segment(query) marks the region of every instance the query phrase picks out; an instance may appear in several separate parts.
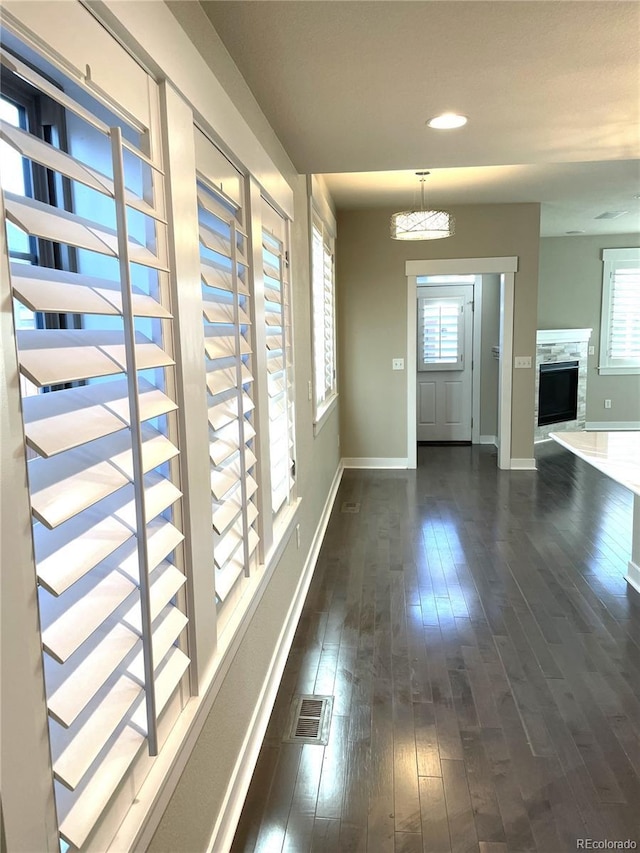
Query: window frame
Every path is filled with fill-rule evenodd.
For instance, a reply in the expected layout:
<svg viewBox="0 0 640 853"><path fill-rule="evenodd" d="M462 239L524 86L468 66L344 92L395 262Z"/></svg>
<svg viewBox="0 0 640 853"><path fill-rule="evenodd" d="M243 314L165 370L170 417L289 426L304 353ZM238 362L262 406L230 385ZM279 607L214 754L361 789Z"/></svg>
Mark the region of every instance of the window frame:
<svg viewBox="0 0 640 853"><path fill-rule="evenodd" d="M598 372L602 375L635 375L640 374L640 357L624 359L610 357L612 327L612 308L614 293L615 272L631 263L640 267L640 247L626 248L602 249L603 272L599 354ZM638 297L638 309L640 313L640 291Z"/></svg>
<svg viewBox="0 0 640 853"><path fill-rule="evenodd" d="M126 294L134 292L131 280L131 263L138 263L137 259L129 260L122 251L121 245L128 236L129 229L126 222L126 211L133 206L124 188L124 162L123 147L118 129L115 133L99 126L96 114L101 107L112 108L109 100L105 98L99 99L83 85L82 94L93 100L91 106L86 109L76 102L76 107L86 123L91 125L91 117L96 119L96 126L106 139L105 147L109 155L110 161L114 161L113 191L102 193L114 201L113 214L117 221L117 230L112 230L113 235L118 239L118 252L120 256L121 269L119 277L113 278L105 277L106 284L120 284L120 293L122 301L120 309L115 311L107 310L86 310L86 306L80 298L75 298L82 292L81 287L90 290L89 284L76 282L78 292L71 298L68 291L62 296L55 296L67 305L69 301L74 301L74 309L82 310L82 314L53 312L49 313L50 309L39 307L40 291L44 290L44 286L33 285L33 280L28 292L31 296L25 297L11 279L11 275L16 275L13 271L6 278L7 283L11 282L15 298L24 303L28 299L36 299L34 310L39 319L34 333L45 334L51 330L55 331L80 328L80 317L85 315L94 314L98 316L117 316L129 320L133 341L129 348L138 354L135 324L136 319L147 316L159 325L157 341L160 345L157 349L163 351L165 356L161 365L150 364L150 369L163 370L162 382L156 386L159 390L162 384L163 397L169 402L162 402L155 415L149 417L149 409L143 418L138 413L137 407L129 411L130 428L132 433L144 422L153 420L158 417L166 418L166 429L158 431L158 435L163 434L166 440L163 444L164 448L169 444L175 445L178 441L174 421L175 421L173 400L169 396L174 397L173 393L167 390L175 380L168 375L175 369L175 363L171 357L172 343L172 333L166 322L172 318L165 306L168 301L168 260L169 246L166 237L166 231L167 225L162 211L164 207L164 182L160 182L158 176L160 172L158 164L160 160L159 140L155 134L150 143L154 149L150 156L141 147L134 150L133 156L142 164L141 169L145 168L144 164L155 171L150 175L145 175L145 198L139 197L132 192L138 202L143 205L143 211L149 220L153 220L154 235L155 239L152 251L140 261L145 266L158 271L158 298L151 300L158 304L151 311L147 302L144 312L135 310L129 305L131 295L127 302ZM35 216L30 220L26 211L34 209L33 204L41 204L41 209L46 205L52 210L45 215L50 217L55 210L60 217L60 222L73 221L74 215L72 201L71 180L65 177L66 173L63 168L59 169L55 159L51 161L45 153L42 160L38 158L38 153L43 156L44 147L33 153L29 149L22 154L24 161L30 161L29 171L34 177L33 184L35 192L27 194L19 193L14 193L10 203L14 209L14 217L22 215L26 217L25 224L19 223L22 230L29 234L29 238L38 246L38 253L33 253L32 266L40 270L44 270L60 283L62 289L69 284L56 278L54 272L66 273L73 276L79 272L76 263L76 251L83 248L83 241L77 241L72 231L63 235L64 240L58 236L59 232L48 230L47 220L40 220L40 224L36 221ZM112 820L119 822L117 815L123 809L123 802L128 795L127 785L122 786L120 790L113 790L108 796L108 802L101 808L99 802L95 807L98 813L89 819L85 819L84 814L81 820L73 820L67 829L64 829L69 817L88 788L84 784L92 785L94 772L101 772L108 762L101 761L105 756L104 750L109 750L108 759L115 744L114 738L116 730L124 726L128 727L139 709L146 709L147 702L146 695L155 694L159 681L159 673L157 666L149 676L147 672L148 664L144 661L145 673L142 679L135 676L138 682L143 681L141 688L128 706L118 705L114 702L110 705L115 722L113 730L105 725L104 729L107 733L103 744L100 748L102 755L93 755L90 764L85 767L79 759L74 754L75 764L69 775L69 760L64 771L56 772L55 761L48 766L52 786L51 791L56 790L56 804L51 806L53 811L58 810L59 819L54 821L52 825L57 827L56 831L62 840L68 832L72 834L74 838L95 839ZM55 140L61 142L60 149L77 163L83 164L83 160L68 152L68 147L65 142L66 132L66 117L71 109L67 104L76 100L66 94L66 83L69 79L67 71L60 72L65 81L65 88L60 87L60 96L63 100L58 104L54 104L50 97L44 93L53 86L50 79L42 69L51 64L45 54L38 54L39 61L31 67L31 72L26 79L34 82L24 83L26 94L29 98L29 105L25 105L20 94L23 86L20 76L20 67L26 73L23 59L27 51L25 46L21 44L21 50L7 51L7 61L10 63L14 61L19 64L16 78L10 78L14 84L11 88L11 93L6 99L17 104L29 114L29 108L33 101L37 122L32 119L27 128L22 128L29 136L50 144ZM180 498L176 483L179 482L175 460L175 454L171 455L165 454L165 458L152 467L146 467L142 475L136 470L137 460L133 459L131 469L133 473L128 476L128 483L124 486L129 490L124 499L128 499L128 493L134 492L136 508L136 526L138 542L142 537L147 545L150 538L151 525L158 519L164 530L172 525L173 520L180 526L180 510L177 503ZM118 591L112 601L116 601L115 607L109 609L110 605L100 606L99 600L92 614L94 618L94 613L100 617L102 621L94 623L90 620L85 625L80 618L76 618L74 624L81 626L74 646L70 648L64 647L57 659L53 657L59 653L50 649L62 648L59 637L54 635L49 648L42 638L48 629L42 618L43 607L35 603L33 596L31 604L38 609L38 620L40 624L38 631L39 645L40 673L44 667L46 673L45 652L54 663L53 665L64 666L85 643L92 642L91 638L104 630L102 626L110 620L120 620L117 624L124 623L126 617L114 616L119 607L128 608L130 601L134 609L142 602L143 589L141 563L138 559L139 580L133 579L133 587L127 592L122 582L118 588L124 597L118 603L117 599ZM120 485L108 492L105 485L105 491L96 498L84 497L72 509L67 517L54 513L50 518L45 511L41 513L42 519L33 508L35 504L33 499L38 487L33 467L31 467L29 478L30 491L27 496L30 503L28 515L35 517L40 529L44 528L66 530L63 526L76 518L80 519L85 511L96 512L96 518L87 519L87 531L106 520L111 524L111 530L115 529L115 522L111 523L116 516L116 512L104 508L96 509L102 500L108 500L119 491ZM93 572L106 560L116 553L119 544L106 555L98 551L88 553L79 548L77 552L79 562L86 558L87 567L82 567L82 574L78 575L75 579L71 576L59 584L57 576L55 580L56 586L50 590L46 583L43 583L43 576L39 570L45 562L49 552L42 552L38 560L37 546L32 548L33 563L34 573L33 579L38 589L38 594L42 594L48 602L54 598L62 600L61 596L71 595L73 599L74 592L67 592L74 589L75 584L82 584L84 579L90 579ZM111 664L105 664L103 670L107 673L102 681L84 703L73 709L65 708L65 718L58 720L54 713L49 712L50 720L46 720L47 732L47 743L54 747L54 740L51 726L66 727L73 735L73 728L82 725L76 722L84 715L86 722L92 722L94 711L90 708L94 701L102 702L102 695L110 701L109 682L124 671L122 667L129 664L122 664L122 658L113 665L111 672L108 671ZM119 433L124 433L123 426L113 431L112 424L101 427L104 432L78 440L74 437L66 447L64 436L58 435L62 432L60 428L56 434L56 441L48 443L46 451L39 450L38 455L44 460L44 464L50 464L50 457L58 455L59 466L62 470L59 475L54 472L51 476L54 486L62 483L64 474L69 470L73 473L73 460L69 463L70 469L64 468L66 458L65 453L73 453L90 444L94 440L108 440L110 436ZM160 742L166 737L167 729L171 727L181 710L174 707L179 703L184 708L187 696L186 689L188 677L183 669L180 674L175 676L176 686L172 688L166 700L158 712L154 710L155 726L160 732ZM111 774L111 778L116 778L118 771L122 778L132 779L136 775L141 772L140 768L144 765L152 764L155 749L152 745L152 734L149 730L143 737L142 744L148 741L149 747L136 746L137 741L130 740L134 747L126 746L128 763L125 768L122 756L124 750L118 751L119 770ZM170 494L171 500L163 509L156 501L156 510L153 516L146 517L141 498L137 496L137 491L146 492L147 488L148 474L152 471L160 468L164 469L158 473L157 481L168 482L174 487ZM130 378L135 373L136 377L146 368L135 362L132 368L130 355L126 354L126 364L116 363L124 369L120 371L124 376L128 385L130 407L133 394L139 405L141 391L137 388L137 377L135 381L135 390L133 390L134 380ZM185 596L182 588L186 583L186 576L181 580L179 588L174 582L175 572L171 582L171 589L165 589L162 595L168 595L173 592L164 607L173 609L179 609L184 613L184 600ZM25 461L29 456L29 449L27 445L27 436L29 425L38 420L37 412L29 417L25 407L25 398L21 403L23 417L20 426L20 439L25 449ZM155 564L155 568L169 558L172 553L176 555L171 560L171 566L175 566L180 575L184 575L184 566L181 552L182 548L182 540L176 544L174 537L169 544L175 544L164 559ZM154 628L149 627L143 639L143 633L146 629L144 624L138 633L138 637L131 649L138 655L138 647L148 648L155 642L156 634ZM186 647L186 638L182 637L186 622L179 630L169 650L174 657L178 654L189 664L188 658L182 653L182 649ZM50 540L46 546L51 548L51 554L55 554L59 550L78 541L79 534L74 537L73 533L68 540L62 534L59 542ZM61 381L55 384L55 388L59 389L61 396L67 390L73 390L78 385L86 384L84 379L72 379ZM45 412L45 416L56 416L56 404L53 399L58 395L44 393L38 398L47 404L51 403L52 408ZM72 622L69 614L75 603L71 599L67 605L63 605L59 614L53 613L54 620L63 619ZM23 354L28 352L28 346L23 346L19 340L16 349L16 375L20 366L24 366ZM42 699L51 708L50 700L56 688L47 686L48 690L42 690ZM107 230L109 226L109 221L102 213L90 221L98 225L104 224ZM147 205L146 197L147 183L153 186L154 205ZM9 267L10 255L8 249L4 250L4 221L3 224L3 266ZM85 373L88 380L98 377L115 376L117 370L110 373ZM122 523L118 532L119 536L123 533L122 528L133 529L133 523L129 520L132 513L128 510L127 523ZM104 566L105 577L115 576L115 570L119 571L120 567L108 566ZM87 600L93 589L87 593L81 592L77 597L80 604ZM72 791L77 792L77 799L70 802L67 793L67 788ZM40 105L47 114L47 120L52 117L53 121L42 121L40 114ZM134 437L129 442L128 450L133 458L134 454ZM137 657L130 660L130 667L136 666L136 674L139 668ZM38 385L45 391L52 386L41 380ZM130 535L120 544L125 545L135 539L136 535ZM62 808L58 794L66 795L67 801ZM100 251L93 248L91 241L85 248L94 254ZM116 151L119 155L118 163L120 168L121 176L118 172L115 163ZM47 127L55 127L53 134L49 131L42 132L43 125ZM136 624L126 630L132 635L136 633ZM171 520L161 517L171 509ZM128 271L126 277L122 271L126 262ZM12 336L15 340L15 329L12 318ZM164 655L158 658L159 665L163 664ZM2 211L5 215L5 203L3 194ZM124 805L124 809L128 810L131 805L130 801ZM61 780L66 779L63 783L54 782L54 777ZM36 542L34 533L31 532L32 544ZM128 570L135 573L132 561ZM108 308L108 299L100 307ZM102 640L96 642L95 649L99 648ZM124 327L122 332L123 338L128 333ZM78 214L78 222L86 221ZM135 544L135 550L136 556L140 546ZM2 217L11 222L11 217L7 215ZM83 181L74 176L76 184ZM143 245L134 239L133 243L138 246ZM51 758L55 759L53 747L51 751ZM171 630L177 630L176 623L174 619L174 625ZM149 623L153 622L156 616L148 619ZM93 542L103 541L98 536ZM146 535L141 536L142 525ZM150 575L153 569L149 568L146 574ZM103 250L99 257L108 254ZM166 502L169 498L165 495L162 500ZM153 263L148 264L148 258L152 258ZM151 343L156 344L155 334ZM115 251L111 251L112 257L116 257ZM70 774L73 781L67 783ZM81 846L85 844L84 840L79 842ZM54 535L45 531L46 536ZM41 234L47 234L46 238L42 238ZM95 301L90 307L95 309ZM147 225L147 230L150 231L151 225ZM34 88L41 85L42 90ZM85 422L91 419L85 416ZM74 408L72 401L70 411ZM148 720L151 712L146 714ZM127 610L126 619L130 616ZM60 346L64 349L64 341ZM151 566L151 558L147 563ZM103 611L107 615L102 618ZM122 566L125 558L123 555L122 560ZM142 699L141 705L136 705ZM35 281L39 280L36 274ZM162 276L162 285L159 283ZM66 749L63 743L62 750ZM108 535L104 541L109 540ZM115 542L117 537L112 537ZM79 748L76 753L81 753ZM133 245L130 241L127 245ZM178 667L174 667L174 673ZM58 148L57 144L52 147ZM26 203L28 200L31 207ZM24 264L25 268L30 265ZM35 460L32 465L37 464ZM120 713L121 708L125 709Z"/></svg>

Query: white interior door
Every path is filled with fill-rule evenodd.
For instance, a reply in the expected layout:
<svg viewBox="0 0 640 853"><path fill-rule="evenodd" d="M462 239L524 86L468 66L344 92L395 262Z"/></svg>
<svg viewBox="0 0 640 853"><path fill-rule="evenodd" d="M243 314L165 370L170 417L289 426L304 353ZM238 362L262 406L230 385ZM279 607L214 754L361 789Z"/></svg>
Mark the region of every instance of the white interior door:
<svg viewBox="0 0 640 853"><path fill-rule="evenodd" d="M471 441L472 431L473 284L461 285L429 286L417 288L417 316L418 322L417 361L417 441Z"/></svg>

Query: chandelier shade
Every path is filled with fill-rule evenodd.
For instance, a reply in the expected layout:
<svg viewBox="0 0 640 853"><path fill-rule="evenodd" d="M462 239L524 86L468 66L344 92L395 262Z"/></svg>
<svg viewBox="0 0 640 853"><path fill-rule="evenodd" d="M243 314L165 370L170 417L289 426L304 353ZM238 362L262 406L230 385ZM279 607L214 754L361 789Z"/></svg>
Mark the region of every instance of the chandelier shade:
<svg viewBox="0 0 640 853"><path fill-rule="evenodd" d="M403 240L424 240L445 238L455 234L455 218L448 213L440 210L421 210L419 211L404 211L393 214L390 223L390 232L392 239Z"/></svg>
<svg viewBox="0 0 640 853"><path fill-rule="evenodd" d="M455 218L445 211L439 210L425 210L424 193L424 185L428 170L415 173L420 178L421 190L421 210L403 211L392 214L390 222L390 235L392 239L401 240L425 240L445 238L455 234Z"/></svg>

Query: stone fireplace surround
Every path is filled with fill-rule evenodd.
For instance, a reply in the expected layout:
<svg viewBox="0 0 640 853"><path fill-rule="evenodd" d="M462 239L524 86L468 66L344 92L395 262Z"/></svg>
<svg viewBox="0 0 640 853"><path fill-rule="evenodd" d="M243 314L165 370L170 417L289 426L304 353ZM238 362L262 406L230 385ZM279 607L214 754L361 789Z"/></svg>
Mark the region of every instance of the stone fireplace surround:
<svg viewBox="0 0 640 853"><path fill-rule="evenodd" d="M588 343L592 329L556 329L554 330L538 330L536 342L535 383L534 438L535 442L547 440L550 432L574 431L585 429ZM578 361L577 416L574 420L538 427L538 405L540 370L540 363L558 363L566 361Z"/></svg>

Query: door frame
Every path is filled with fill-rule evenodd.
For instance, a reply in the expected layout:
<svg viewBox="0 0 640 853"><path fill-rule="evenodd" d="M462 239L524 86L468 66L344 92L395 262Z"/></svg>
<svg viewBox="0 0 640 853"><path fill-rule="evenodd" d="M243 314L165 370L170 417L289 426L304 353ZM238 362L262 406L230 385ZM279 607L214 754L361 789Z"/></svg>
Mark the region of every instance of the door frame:
<svg viewBox="0 0 640 853"><path fill-rule="evenodd" d="M462 275L491 273L500 275L500 350L498 392L498 468L507 470L511 468L512 375L515 274L518 269L518 256L511 257L440 259L407 261L404 266L407 279L407 468L417 468L417 448L416 407L417 379L415 367L417 360L416 326L417 322L417 277L424 275ZM474 427L479 416L479 396L474 385ZM476 340L474 335L474 359L476 352ZM479 379L480 371L474 371L474 383L476 372ZM474 316L474 333L476 321Z"/></svg>

